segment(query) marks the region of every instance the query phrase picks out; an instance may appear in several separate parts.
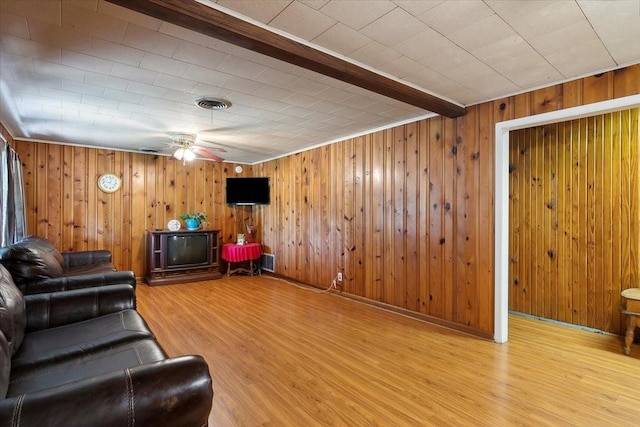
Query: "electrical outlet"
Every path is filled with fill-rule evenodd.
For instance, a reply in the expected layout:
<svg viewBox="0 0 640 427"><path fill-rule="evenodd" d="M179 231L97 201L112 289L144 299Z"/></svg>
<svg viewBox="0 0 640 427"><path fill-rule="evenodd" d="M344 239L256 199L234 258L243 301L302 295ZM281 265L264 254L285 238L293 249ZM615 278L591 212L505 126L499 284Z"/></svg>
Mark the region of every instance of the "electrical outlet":
<svg viewBox="0 0 640 427"><path fill-rule="evenodd" d="M342 272L338 272L337 275L337 281L340 282L344 279L343 278Z"/></svg>

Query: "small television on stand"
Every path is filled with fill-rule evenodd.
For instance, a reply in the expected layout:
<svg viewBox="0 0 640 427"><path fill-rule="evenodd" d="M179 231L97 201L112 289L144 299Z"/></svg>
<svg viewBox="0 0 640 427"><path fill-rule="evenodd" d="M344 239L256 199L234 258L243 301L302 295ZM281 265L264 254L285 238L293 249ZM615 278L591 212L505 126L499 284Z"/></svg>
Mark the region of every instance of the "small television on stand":
<svg viewBox="0 0 640 427"><path fill-rule="evenodd" d="M219 240L220 230L177 231L159 230L148 230L148 262L145 280L147 284L152 285L179 283L220 278L219 260L220 244Z"/></svg>
<svg viewBox="0 0 640 427"><path fill-rule="evenodd" d="M270 181L269 177L228 177L226 180L226 203L230 205L266 205L270 204Z"/></svg>

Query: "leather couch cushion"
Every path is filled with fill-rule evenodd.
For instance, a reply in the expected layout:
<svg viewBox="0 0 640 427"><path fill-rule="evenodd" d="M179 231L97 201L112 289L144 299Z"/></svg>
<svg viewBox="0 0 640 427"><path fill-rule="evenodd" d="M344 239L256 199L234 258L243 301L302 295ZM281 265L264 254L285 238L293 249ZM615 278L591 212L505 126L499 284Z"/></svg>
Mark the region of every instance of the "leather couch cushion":
<svg viewBox="0 0 640 427"><path fill-rule="evenodd" d="M164 360L167 356L163 349L152 338L133 342L120 344L97 352L50 364L36 366L30 369L23 369L18 372L12 370L7 395L9 397L30 393L112 372L135 367L147 363Z"/></svg>
<svg viewBox="0 0 640 427"><path fill-rule="evenodd" d="M11 354L8 343L2 331L0 331L0 400L5 399L8 388L11 369Z"/></svg>
<svg viewBox="0 0 640 427"><path fill-rule="evenodd" d="M72 276L102 273L116 271L115 266L110 262L106 262L102 263L99 263L83 265L80 265L72 267L65 267L63 271L64 275L68 276Z"/></svg>
<svg viewBox="0 0 640 427"><path fill-rule="evenodd" d="M14 355L22 343L25 332L26 324L26 315L24 299L21 293L14 283L11 274L0 264L0 328L8 344L10 353Z"/></svg>
<svg viewBox="0 0 640 427"><path fill-rule="evenodd" d="M29 369L36 365L40 366L83 355L93 353L118 344L148 338L154 338L143 318L134 310L124 310L79 322L26 334L21 347L14 356L12 362L12 372L18 373L25 369Z"/></svg>
<svg viewBox="0 0 640 427"><path fill-rule="evenodd" d="M47 240L35 235L31 235L12 245L0 249L0 261L11 273L16 283L20 283L31 280L35 280L62 276L63 272L63 258L59 251Z"/></svg>

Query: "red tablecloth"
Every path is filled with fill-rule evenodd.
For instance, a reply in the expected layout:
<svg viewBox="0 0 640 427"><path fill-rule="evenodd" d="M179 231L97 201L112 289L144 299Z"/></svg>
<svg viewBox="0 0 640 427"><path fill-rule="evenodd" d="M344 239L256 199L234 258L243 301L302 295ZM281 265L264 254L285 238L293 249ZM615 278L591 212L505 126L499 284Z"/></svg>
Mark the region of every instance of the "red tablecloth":
<svg viewBox="0 0 640 427"><path fill-rule="evenodd" d="M243 245L239 245L228 243L223 245L221 257L228 262L240 262L242 261L258 259L262 253L261 244L259 243L251 243Z"/></svg>

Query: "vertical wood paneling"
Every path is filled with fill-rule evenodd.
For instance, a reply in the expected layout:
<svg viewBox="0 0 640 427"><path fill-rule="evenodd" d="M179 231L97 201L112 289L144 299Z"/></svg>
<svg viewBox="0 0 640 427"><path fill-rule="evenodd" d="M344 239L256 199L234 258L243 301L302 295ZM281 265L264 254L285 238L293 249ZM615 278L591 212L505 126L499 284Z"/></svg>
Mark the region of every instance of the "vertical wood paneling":
<svg viewBox="0 0 640 427"><path fill-rule="evenodd" d="M640 245L640 225L638 170L640 160L638 142L638 108L556 124L513 132L510 158L512 162L510 219L514 229L510 249L512 283L511 309L535 315L621 334L624 330L618 310L621 290L637 285L640 272L638 257ZM530 303L521 304L517 295L525 290ZM527 233L527 217L522 212L531 212L531 233ZM527 260L531 260L532 275L527 270ZM530 193L521 181L529 183ZM530 164L531 174L525 173ZM531 152L530 158L522 154Z"/></svg>
<svg viewBox="0 0 640 427"><path fill-rule="evenodd" d="M330 284L337 271L344 271L343 291L490 333L493 329L493 136L495 122L638 93L640 89L640 66L635 66L471 107L466 116L455 119L436 117L252 166L246 166L243 175L271 176L272 205L233 210L224 203L225 177L234 176L233 165L197 161L187 165L158 156L74 147L62 149L54 145L20 141L14 142L24 164L26 194L30 231L53 240L60 248L77 250L103 247L119 252L118 268L129 267L142 277L145 267L145 229L164 228L167 220L184 211L204 210L211 218L210 228L221 228L224 241L233 241L246 220L253 219L257 235L267 251L276 254L276 273L324 288ZM573 183L587 181L573 165L590 161L589 153L577 144L568 151L546 151L527 145L532 133L523 133L512 157L512 201L535 198L543 207L518 210L519 236L510 241L521 250L540 247L541 254L533 259L511 254L512 263L522 270L508 277L519 280L509 301L519 309L552 314L569 322L592 313L594 318L602 317L607 330L619 330L622 320L616 308L620 282L626 287L636 280L640 244L633 240L621 241L616 236L638 236L639 195L637 116L628 136L632 146L605 148L602 169L595 162L596 180L592 190L571 191ZM97 190L96 177L105 172L116 172L123 177L123 189L108 197ZM572 213L574 204L590 199L596 207L603 193L602 205L624 200L614 214ZM541 188L531 179L553 170L532 162L556 156L556 185ZM536 228L539 224L554 225L558 216L558 234L537 242ZM583 292L579 287L590 277L601 274L604 285ZM544 274L556 277L556 289L534 287L531 281L543 283ZM597 314L600 308L588 306L589 301L599 301L601 293L611 316ZM592 239L605 241L617 252L588 248ZM558 140L579 131L579 126L558 127ZM605 125L604 134L619 135L622 124ZM556 244L558 250L551 259L545 247ZM575 270L558 267L560 260L576 265ZM622 170L626 171L626 186L618 184ZM557 308L546 307L545 303L557 299ZM592 227L591 235L578 229L583 226Z"/></svg>
<svg viewBox="0 0 640 427"><path fill-rule="evenodd" d="M23 164L28 232L47 238L61 251L77 250L108 249L112 251L114 264L120 269L132 269L138 278L144 275L146 266L145 231L150 228L165 228L169 219L176 218L180 212L201 210L207 213L211 220L210 228L228 229L231 225L223 219L232 215L213 214L217 210L232 211L223 203L224 179L222 168L211 162L198 161L185 165L165 157L115 151L20 141L13 142ZM109 195L97 189L97 178L108 171L122 176L123 184L120 190ZM218 189L213 188L213 182L218 183Z"/></svg>

